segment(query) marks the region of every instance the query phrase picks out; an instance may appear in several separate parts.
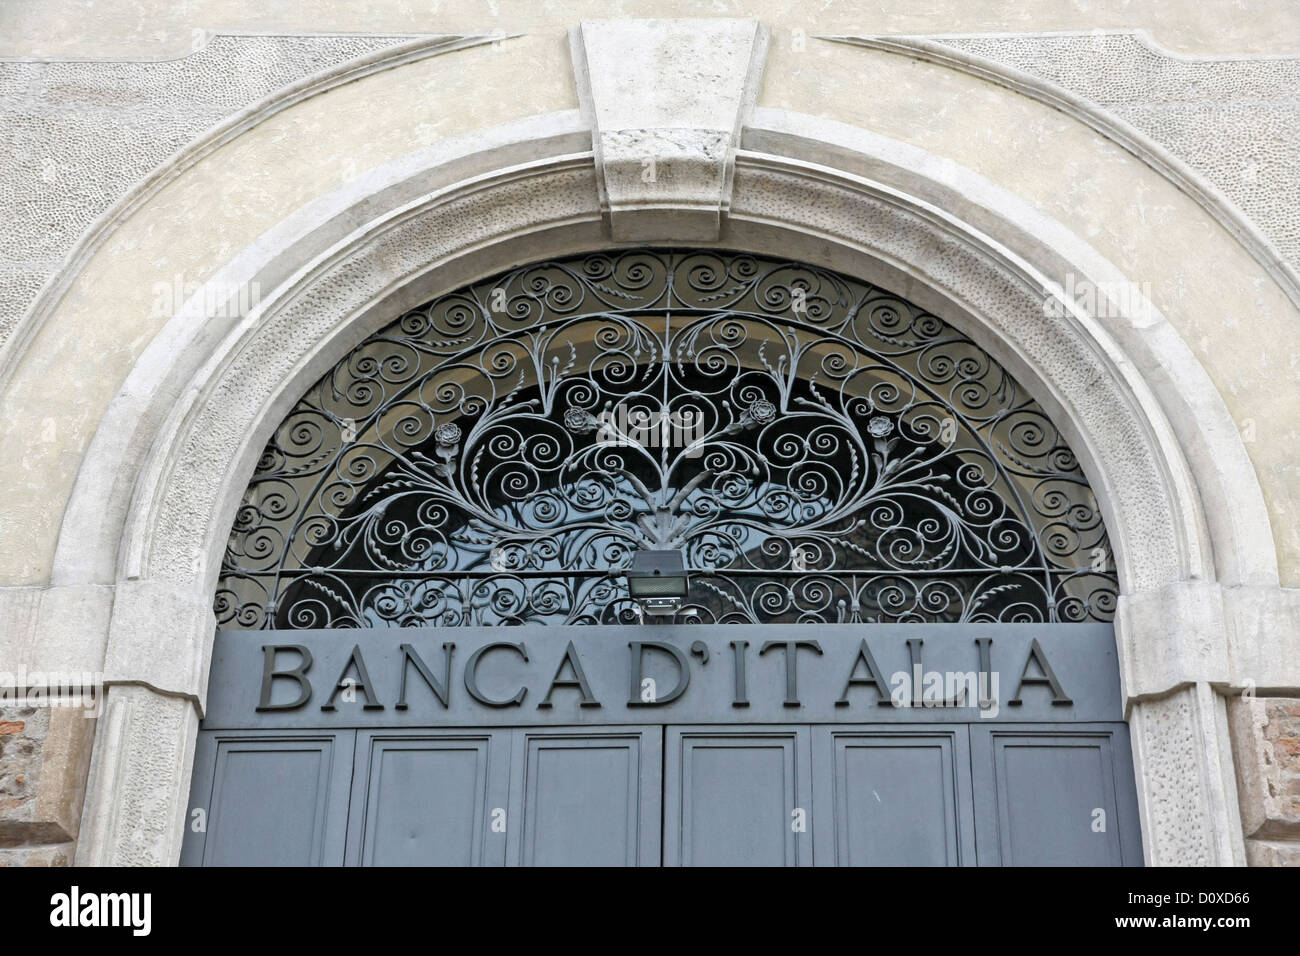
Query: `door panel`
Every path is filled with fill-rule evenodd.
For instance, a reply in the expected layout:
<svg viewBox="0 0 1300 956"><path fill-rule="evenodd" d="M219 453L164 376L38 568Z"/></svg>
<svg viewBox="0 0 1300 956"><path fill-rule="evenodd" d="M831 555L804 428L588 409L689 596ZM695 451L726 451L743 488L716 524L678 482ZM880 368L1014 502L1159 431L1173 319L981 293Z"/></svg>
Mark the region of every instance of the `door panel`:
<svg viewBox="0 0 1300 956"><path fill-rule="evenodd" d="M1047 725L716 726L305 732L203 731L196 749L191 808L206 811L206 831L187 830L181 864L196 865L654 865L770 865L1007 865L1141 865L1142 853L1127 726L1108 723Z"/></svg>
<svg viewBox="0 0 1300 956"><path fill-rule="evenodd" d="M515 730L511 785L510 828L517 838L510 840L509 864L529 866L659 866L660 860L662 737L661 728L622 728L531 731Z"/></svg>
<svg viewBox="0 0 1300 956"><path fill-rule="evenodd" d="M1141 864L1136 801L1125 725L1102 725L1092 729L1077 725L1052 729L1043 727L997 728L971 727L980 865L1112 866Z"/></svg>
<svg viewBox="0 0 1300 956"><path fill-rule="evenodd" d="M206 732L198 735L190 809L202 808L206 815L206 833L187 828L181 865L295 865L338 865L342 863L355 735L352 731L310 734L261 733L246 731L234 733Z"/></svg>
<svg viewBox="0 0 1300 956"><path fill-rule="evenodd" d="M795 830L797 810L806 828L812 808L812 781L810 735L808 727L785 727L729 729L713 727L667 728L665 772L664 863L671 866L791 866L812 864L811 832Z"/></svg>
<svg viewBox="0 0 1300 956"><path fill-rule="evenodd" d="M503 861L504 839L490 840L493 808L506 806L510 739L508 731L475 733L451 732L412 735L362 731L359 735L348 836L348 863L352 865L500 865Z"/></svg>
<svg viewBox="0 0 1300 956"><path fill-rule="evenodd" d="M974 819L970 800L968 734L965 727L950 728L814 727L815 804L814 820L818 865L859 866L952 866L974 864Z"/></svg>

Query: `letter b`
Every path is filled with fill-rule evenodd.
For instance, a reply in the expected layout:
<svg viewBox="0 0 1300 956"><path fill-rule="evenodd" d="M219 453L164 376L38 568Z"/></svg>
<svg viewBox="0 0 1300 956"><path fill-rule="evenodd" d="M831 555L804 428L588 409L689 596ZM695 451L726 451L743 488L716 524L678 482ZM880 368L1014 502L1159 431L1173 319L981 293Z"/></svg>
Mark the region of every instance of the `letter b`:
<svg viewBox="0 0 1300 956"><path fill-rule="evenodd" d="M311 685L305 674L314 662L310 652L304 645L263 645L264 663L259 704L256 708L256 712L292 710L302 706L310 700L312 691ZM271 704L274 678L283 678L297 681L300 692L298 697L289 703L279 704ZM276 654L281 651L296 651L300 656L299 666L288 670L276 671L275 666Z"/></svg>

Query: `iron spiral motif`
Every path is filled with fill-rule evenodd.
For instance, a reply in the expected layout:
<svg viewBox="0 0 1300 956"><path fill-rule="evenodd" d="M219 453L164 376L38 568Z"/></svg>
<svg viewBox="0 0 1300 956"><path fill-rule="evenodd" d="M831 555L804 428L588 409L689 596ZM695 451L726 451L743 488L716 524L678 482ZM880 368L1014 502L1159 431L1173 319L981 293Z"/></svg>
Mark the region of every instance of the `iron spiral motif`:
<svg viewBox="0 0 1300 956"><path fill-rule="evenodd" d="M620 573L638 548L681 549L690 572L690 594L676 620L719 623L1104 621L1112 619L1118 587L1103 521L1076 459L1044 412L988 353L939 318L881 289L813 266L725 252L639 251L581 256L529 265L451 293L410 311L351 351L299 401L268 442L239 509L226 552L215 608L221 626L254 629L636 622L639 618Z"/></svg>

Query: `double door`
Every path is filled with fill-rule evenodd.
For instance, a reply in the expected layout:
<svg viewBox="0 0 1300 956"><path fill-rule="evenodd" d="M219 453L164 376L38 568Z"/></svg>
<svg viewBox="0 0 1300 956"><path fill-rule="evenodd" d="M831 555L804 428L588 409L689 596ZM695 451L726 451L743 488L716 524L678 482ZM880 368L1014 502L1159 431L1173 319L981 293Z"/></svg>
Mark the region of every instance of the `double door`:
<svg viewBox="0 0 1300 956"><path fill-rule="evenodd" d="M315 865L1140 865L1141 851L1127 725L1113 724L669 725L325 731L204 730L196 752L191 819L181 862L192 865L267 864Z"/></svg>

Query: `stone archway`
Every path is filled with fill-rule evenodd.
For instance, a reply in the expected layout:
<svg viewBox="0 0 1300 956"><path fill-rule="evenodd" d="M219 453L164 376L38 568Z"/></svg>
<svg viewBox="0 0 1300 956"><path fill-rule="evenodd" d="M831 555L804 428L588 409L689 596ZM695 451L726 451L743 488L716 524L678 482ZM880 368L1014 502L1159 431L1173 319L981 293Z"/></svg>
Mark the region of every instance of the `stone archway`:
<svg viewBox="0 0 1300 956"><path fill-rule="evenodd" d="M371 176L263 240L231 268L273 290L247 318L215 323L200 311L181 314L149 348L100 428L64 519L54 584L94 581L115 584L105 671L112 688L98 738L79 859L88 862L173 862L179 850L194 737L205 688L213 622L209 605L225 534L264 440L302 390L354 344L401 308L527 258L615 245L611 234L673 243L672 195L681 189L698 210L701 181L664 176L654 202L610 202L606 146L630 143L680 170L698 162L717 201L717 232L694 243L792 255L898 289L967 333L1011 369L1068 434L1112 527L1122 593L1118 628L1122 675L1133 733L1148 863L1235 862L1242 857L1229 750L1215 684L1231 685L1249 649L1230 646L1221 585L1276 587L1276 569L1262 500L1239 439L1203 372L1154 309L1092 315L1065 301L1058 321L1044 321L1044 289L1062 288L1067 273L1101 284L1114 272L1080 240L1016 205L985 182L918 152L806 117L746 112L744 94L720 104L731 125L700 122L697 146L667 148L650 110L640 140L621 125L602 145L601 110L591 120L564 113L449 147L405 168ZM734 81L742 92L753 78L747 66ZM587 87L599 101L603 82L588 75ZM583 145L593 125L599 148Z"/></svg>
<svg viewBox="0 0 1300 956"><path fill-rule="evenodd" d="M1133 864L1142 860L1127 726L1122 722L1113 626L1117 585L1097 504L1057 428L997 362L948 324L887 291L805 263L716 250L634 248L525 264L410 309L350 352L297 401L261 454L222 560L210 695L199 734L189 806L205 810L206 829L186 834L184 863L540 864L901 863L934 865ZM688 575L673 607L647 617L621 582L632 555L681 560ZM356 668L357 695L328 689L339 669ZM792 830L779 806L803 820Z"/></svg>

